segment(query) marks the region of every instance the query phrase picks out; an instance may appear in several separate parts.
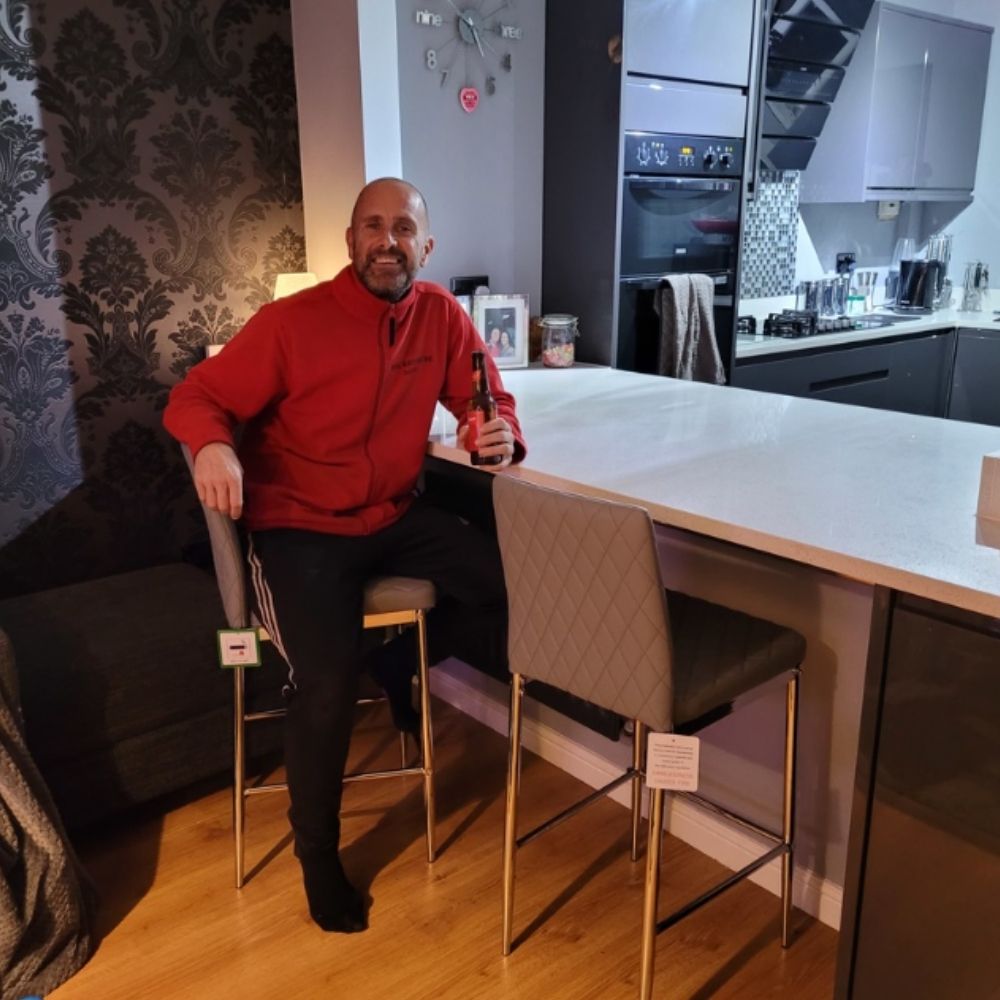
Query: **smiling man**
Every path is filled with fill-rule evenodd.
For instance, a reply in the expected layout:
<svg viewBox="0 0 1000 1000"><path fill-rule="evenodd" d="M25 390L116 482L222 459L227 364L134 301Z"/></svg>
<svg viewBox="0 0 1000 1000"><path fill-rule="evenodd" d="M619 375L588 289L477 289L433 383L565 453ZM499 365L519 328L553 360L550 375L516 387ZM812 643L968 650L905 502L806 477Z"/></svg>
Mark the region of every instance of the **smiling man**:
<svg viewBox="0 0 1000 1000"><path fill-rule="evenodd" d="M403 182L383 180L374 182L363 189L353 210L351 224L346 234L349 255L358 276L367 289L378 297L396 302L408 291L433 249L434 241L430 235L427 209L422 194L414 187Z"/></svg>
<svg viewBox="0 0 1000 1000"><path fill-rule="evenodd" d="M439 400L464 424L471 389L472 353L486 348L464 311L445 289L415 279L434 248L423 194L404 180L385 178L368 183L357 198L346 235L350 264L333 279L263 307L220 354L196 366L172 392L163 420L168 431L192 450L198 496L207 506L242 520L250 535L249 557L261 618L289 666L285 743L292 826L311 916L326 931L354 932L368 926L364 903L342 869L339 857L339 807L362 656L360 645L363 586L373 576L396 575L430 579L440 598L427 623L431 662L456 654L472 662L493 652L476 645L490 634L504 638L506 607L502 570L495 542L472 525L428 503L415 492L435 406ZM408 700L415 661L406 636L382 648L370 669L387 690L397 726L413 731L418 721ZM479 431L478 452L501 457L500 470L525 455L513 403L489 357L487 372L499 415ZM238 447L233 432L243 424Z"/></svg>

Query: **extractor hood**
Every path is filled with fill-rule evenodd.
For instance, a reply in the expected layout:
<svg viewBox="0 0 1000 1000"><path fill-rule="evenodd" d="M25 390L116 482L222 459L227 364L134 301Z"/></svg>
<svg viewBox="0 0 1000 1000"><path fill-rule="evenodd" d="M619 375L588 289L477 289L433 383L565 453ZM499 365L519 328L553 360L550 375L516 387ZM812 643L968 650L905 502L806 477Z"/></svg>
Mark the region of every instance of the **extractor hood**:
<svg viewBox="0 0 1000 1000"><path fill-rule="evenodd" d="M761 140L759 146L761 166L769 170L803 169L809 161L857 45L874 0L776 0L771 15L761 111Z"/></svg>

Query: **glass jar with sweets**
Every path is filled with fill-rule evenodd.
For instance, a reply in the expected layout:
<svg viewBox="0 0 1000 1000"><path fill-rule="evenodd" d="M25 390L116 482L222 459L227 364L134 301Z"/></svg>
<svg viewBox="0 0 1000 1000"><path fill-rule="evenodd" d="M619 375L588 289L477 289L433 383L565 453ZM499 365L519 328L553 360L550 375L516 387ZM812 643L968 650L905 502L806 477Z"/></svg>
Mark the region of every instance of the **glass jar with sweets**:
<svg viewBox="0 0 1000 1000"><path fill-rule="evenodd" d="M575 340L578 334L578 317L567 314L551 314L542 317L542 347L541 356L543 364L548 367L564 368L573 365L575 354Z"/></svg>

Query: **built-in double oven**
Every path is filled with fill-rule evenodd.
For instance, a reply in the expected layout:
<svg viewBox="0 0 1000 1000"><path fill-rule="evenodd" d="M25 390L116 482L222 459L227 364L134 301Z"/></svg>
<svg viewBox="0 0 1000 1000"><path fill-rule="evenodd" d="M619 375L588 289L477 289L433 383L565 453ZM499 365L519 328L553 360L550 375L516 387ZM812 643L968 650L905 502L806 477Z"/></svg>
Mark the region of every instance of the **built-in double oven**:
<svg viewBox="0 0 1000 1000"><path fill-rule="evenodd" d="M630 131L625 133L622 185L617 367L640 372L657 372L662 323L653 303L666 275L686 273L704 274L711 278L714 290L713 311L716 337L728 379L731 370L736 317L736 285L742 194L743 143L740 139Z"/></svg>

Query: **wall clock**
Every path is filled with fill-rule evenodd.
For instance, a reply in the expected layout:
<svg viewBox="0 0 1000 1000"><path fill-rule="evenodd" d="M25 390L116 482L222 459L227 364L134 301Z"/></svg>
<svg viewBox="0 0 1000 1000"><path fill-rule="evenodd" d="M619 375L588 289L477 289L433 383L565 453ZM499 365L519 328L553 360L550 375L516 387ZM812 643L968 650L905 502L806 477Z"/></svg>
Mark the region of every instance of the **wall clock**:
<svg viewBox="0 0 1000 1000"><path fill-rule="evenodd" d="M507 19L516 0L445 0L448 9L443 13L418 8L415 13L416 24L433 32L423 56L425 69L438 75L441 88L450 91L456 87L460 106L468 113L475 111L482 95L492 96L496 92L498 74L512 72L513 62L509 44L522 38L522 29Z"/></svg>

